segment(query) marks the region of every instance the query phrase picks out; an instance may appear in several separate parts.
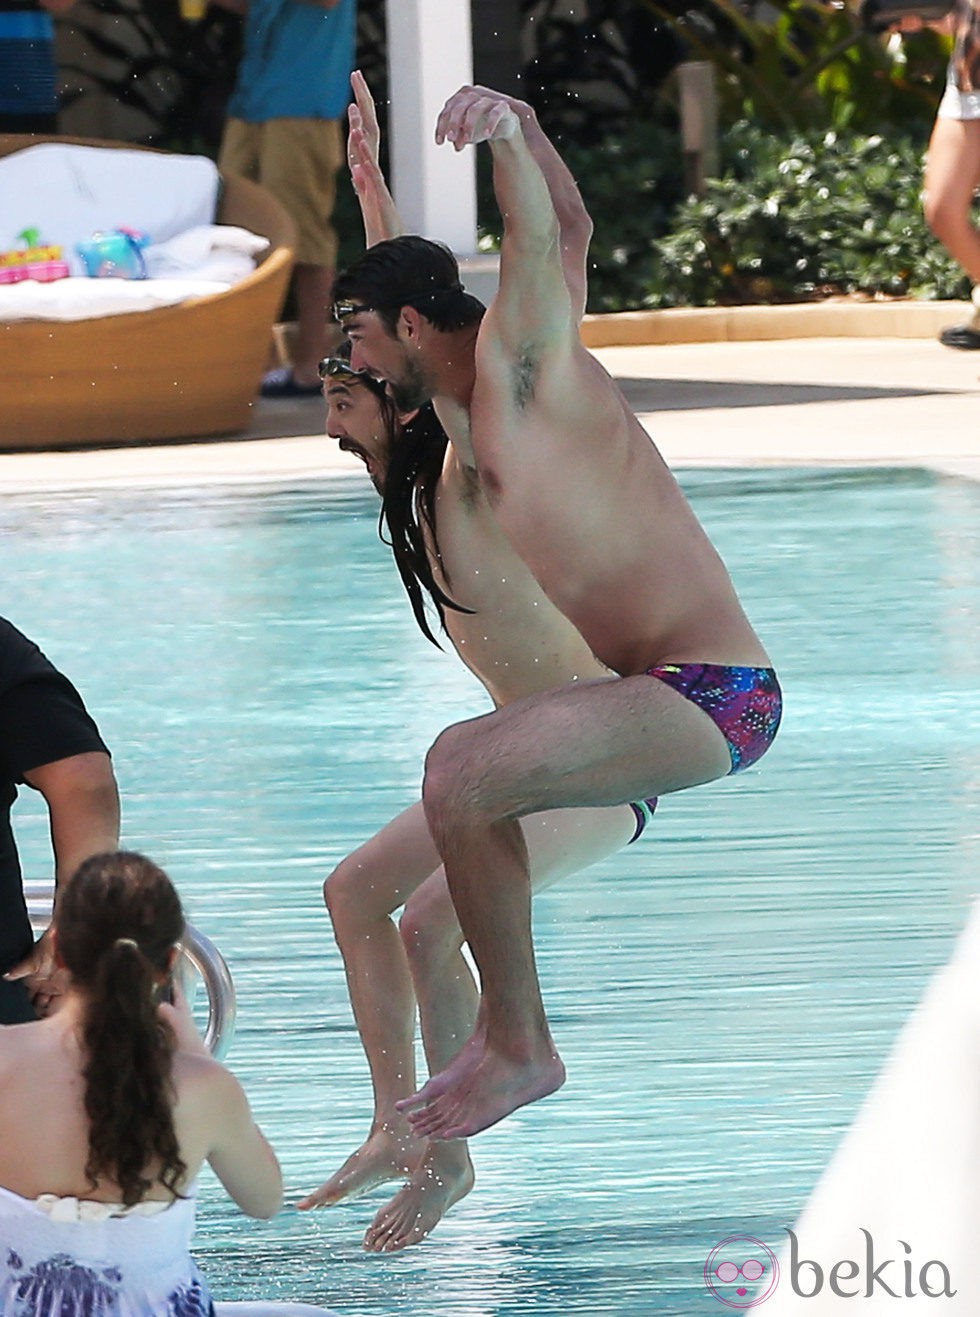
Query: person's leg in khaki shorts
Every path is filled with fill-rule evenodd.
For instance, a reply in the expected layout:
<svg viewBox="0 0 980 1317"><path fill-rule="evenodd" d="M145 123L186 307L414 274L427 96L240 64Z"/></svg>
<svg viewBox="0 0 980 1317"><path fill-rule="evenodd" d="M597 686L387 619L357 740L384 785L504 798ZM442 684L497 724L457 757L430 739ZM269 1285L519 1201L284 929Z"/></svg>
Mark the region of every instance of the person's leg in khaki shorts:
<svg viewBox="0 0 980 1317"><path fill-rule="evenodd" d="M344 159L339 120L276 119L264 124L259 171L260 182L278 197L297 225L296 264L294 270L294 289L298 325L292 353L292 368L270 372L262 386L264 396L318 396L321 388L317 365L328 354L334 335L329 316L338 242L330 218L336 196L336 174Z"/></svg>

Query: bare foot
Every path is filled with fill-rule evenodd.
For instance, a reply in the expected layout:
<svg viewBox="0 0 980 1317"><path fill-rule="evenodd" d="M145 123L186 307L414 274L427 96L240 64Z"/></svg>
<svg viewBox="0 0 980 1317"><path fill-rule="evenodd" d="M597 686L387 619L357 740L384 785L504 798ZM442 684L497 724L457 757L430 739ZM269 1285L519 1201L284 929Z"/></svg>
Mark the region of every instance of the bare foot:
<svg viewBox="0 0 980 1317"><path fill-rule="evenodd" d="M405 1185L378 1213L365 1235L364 1246L368 1251L382 1252L397 1251L419 1242L431 1232L449 1209L470 1191L474 1183L474 1172L465 1143L459 1142L433 1144Z"/></svg>
<svg viewBox="0 0 980 1317"><path fill-rule="evenodd" d="M424 1143L410 1134L398 1137L386 1126L372 1131L365 1143L350 1156L339 1170L315 1191L297 1203L299 1210L305 1210L337 1203L344 1199L360 1196L380 1184L401 1179L418 1163L425 1147Z"/></svg>
<svg viewBox="0 0 980 1317"><path fill-rule="evenodd" d="M479 1065L487 1045L485 1030L478 1027L445 1068L429 1078L420 1090L410 1097L398 1100L395 1104L396 1110L406 1117L412 1128L421 1110L427 1107L434 1099L451 1090L473 1069Z"/></svg>
<svg viewBox="0 0 980 1317"><path fill-rule="evenodd" d="M533 1054L519 1059L504 1054L484 1040L479 1044L472 1038L443 1072L433 1077L414 1097L398 1103L398 1108L406 1113L414 1133L424 1138L449 1140L469 1137L493 1125L518 1108L554 1092L565 1082L565 1067L550 1041Z"/></svg>

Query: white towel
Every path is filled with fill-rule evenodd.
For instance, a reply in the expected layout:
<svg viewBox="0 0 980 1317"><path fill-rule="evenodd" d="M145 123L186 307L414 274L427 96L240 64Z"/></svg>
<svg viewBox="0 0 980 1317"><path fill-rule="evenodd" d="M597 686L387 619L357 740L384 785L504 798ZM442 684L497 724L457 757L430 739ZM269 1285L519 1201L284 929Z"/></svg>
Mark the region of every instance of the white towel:
<svg viewBox="0 0 980 1317"><path fill-rule="evenodd" d="M234 283L247 276L255 267L255 258L270 247L267 239L239 227L227 225L199 225L180 233L164 242L151 244L143 252L147 273L150 278L208 279Z"/></svg>
<svg viewBox="0 0 980 1317"><path fill-rule="evenodd" d="M158 279L134 281L111 278L101 279L81 276L64 279L46 284L28 280L13 285L0 285L0 323L23 320L75 321L143 311L177 304L183 301L226 291L230 286L229 282L200 279Z"/></svg>

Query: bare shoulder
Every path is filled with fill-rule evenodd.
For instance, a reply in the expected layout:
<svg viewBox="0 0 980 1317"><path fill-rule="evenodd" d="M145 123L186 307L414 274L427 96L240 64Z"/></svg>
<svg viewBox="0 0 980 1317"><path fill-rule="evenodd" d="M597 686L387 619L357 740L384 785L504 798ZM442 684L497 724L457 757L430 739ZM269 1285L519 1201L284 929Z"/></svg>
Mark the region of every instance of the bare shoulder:
<svg viewBox="0 0 980 1317"><path fill-rule="evenodd" d="M0 1027L0 1078L6 1074L20 1069L25 1058L36 1054L39 1049L44 1048L51 1030L44 1021L32 1021Z"/></svg>
<svg viewBox="0 0 980 1317"><path fill-rule="evenodd" d="M239 1138L242 1130L250 1127L252 1122L250 1107L244 1088L232 1072L209 1056L193 1052L180 1052L175 1054L172 1073L176 1098L175 1117L181 1143L198 1163L229 1140Z"/></svg>
<svg viewBox="0 0 980 1317"><path fill-rule="evenodd" d="M532 316L523 326L515 324L512 317L494 315L496 307L492 305L484 319L477 345L477 394L481 402L517 415L542 405L581 414L584 403L615 406L618 392L604 369L582 344L577 325L569 323L563 333L553 333Z"/></svg>
<svg viewBox="0 0 980 1317"><path fill-rule="evenodd" d="M190 1100L198 1104L203 1103L219 1109L225 1104L244 1101L244 1092L239 1082L229 1069L207 1054L181 1049L174 1053L173 1066L173 1079L178 1099L182 1103Z"/></svg>
<svg viewBox="0 0 980 1317"><path fill-rule="evenodd" d="M0 1089L5 1088L7 1079L15 1070L19 1070L18 1057L22 1055L22 1050L15 1039L10 1037L19 1026L6 1026L0 1029Z"/></svg>

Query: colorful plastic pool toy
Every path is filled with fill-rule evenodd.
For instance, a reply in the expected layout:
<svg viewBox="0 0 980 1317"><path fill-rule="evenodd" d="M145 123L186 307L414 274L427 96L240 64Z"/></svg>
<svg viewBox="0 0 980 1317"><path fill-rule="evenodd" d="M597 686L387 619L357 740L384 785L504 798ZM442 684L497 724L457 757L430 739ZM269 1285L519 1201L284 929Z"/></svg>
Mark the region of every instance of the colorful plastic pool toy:
<svg viewBox="0 0 980 1317"><path fill-rule="evenodd" d="M84 263L86 274L93 278L117 278L133 280L144 280L147 276L142 250L147 244L149 239L143 234L126 228L118 228L112 230L96 232L89 241L76 244L76 251Z"/></svg>
<svg viewBox="0 0 980 1317"><path fill-rule="evenodd" d="M62 248L57 245L40 245L38 229L27 229L17 235L18 240L24 243L23 247L0 252L0 284L12 284L27 280L45 283L68 277L70 273L69 267L63 259Z"/></svg>

